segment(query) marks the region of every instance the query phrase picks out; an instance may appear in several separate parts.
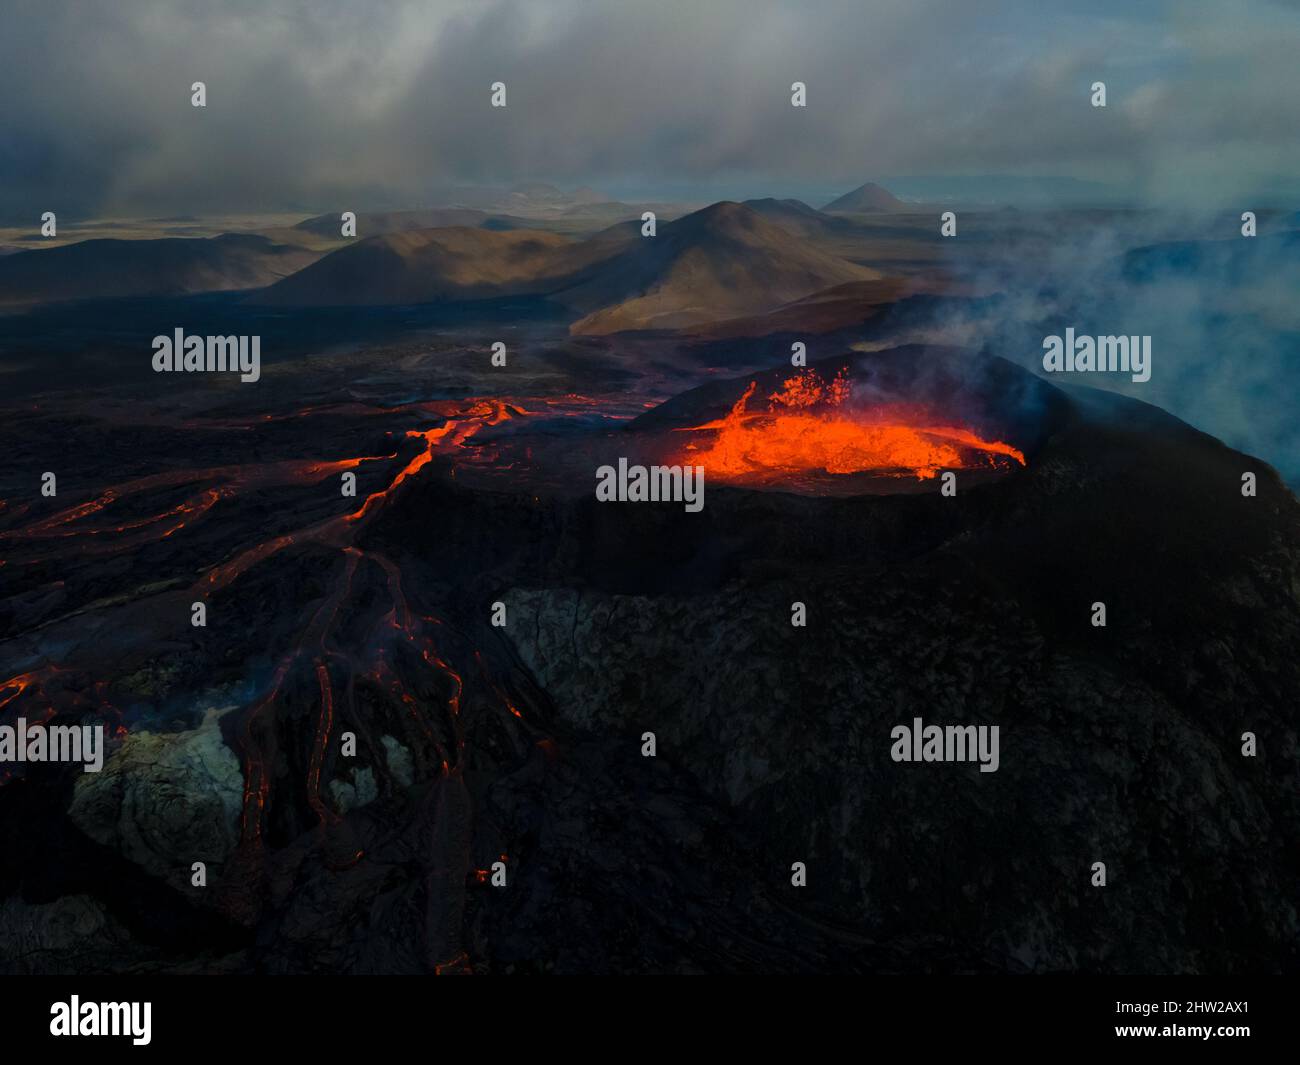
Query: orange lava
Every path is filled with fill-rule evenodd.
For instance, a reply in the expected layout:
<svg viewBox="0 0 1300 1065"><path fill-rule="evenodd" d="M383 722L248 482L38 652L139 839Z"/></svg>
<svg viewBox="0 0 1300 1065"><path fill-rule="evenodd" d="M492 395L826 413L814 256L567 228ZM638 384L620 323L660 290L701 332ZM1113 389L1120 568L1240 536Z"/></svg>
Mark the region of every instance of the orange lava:
<svg viewBox="0 0 1300 1065"><path fill-rule="evenodd" d="M715 433L708 444L688 444L681 461L704 465L708 476L723 481L772 482L789 473L818 471L833 474L874 473L878 475L932 479L942 470L1001 466L1013 461L1025 466L1025 454L1005 442L985 440L969 429L943 424L939 418L907 416L895 410L849 408L850 386L845 370L827 383L815 371L805 370L785 382L781 390L769 397L768 411L750 411L748 405L758 385L753 381L726 417L679 431Z"/></svg>

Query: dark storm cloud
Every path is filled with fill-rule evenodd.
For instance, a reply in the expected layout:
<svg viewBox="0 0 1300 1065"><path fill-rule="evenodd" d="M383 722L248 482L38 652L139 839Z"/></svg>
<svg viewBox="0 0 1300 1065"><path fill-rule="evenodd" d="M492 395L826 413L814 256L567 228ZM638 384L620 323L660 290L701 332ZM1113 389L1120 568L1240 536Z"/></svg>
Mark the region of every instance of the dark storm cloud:
<svg viewBox="0 0 1300 1065"><path fill-rule="evenodd" d="M1033 173L1105 180L1160 202L1217 202L1297 171L1300 105L1291 46L1300 30L1297 5L1248 0L1238 4L972 4L959 0L833 0L824 3L667 0L652 5L600 0L517 2L150 3L87 5L47 0L9 0L0 47L0 212L25 216L39 210L181 212L321 207L338 202L420 202L442 184L539 180L680 185L723 177L771 182L773 192L810 183L839 186L899 173ZM1090 108L1087 91L1095 79L1108 83L1109 108ZM489 108L489 85L498 79L508 85L509 107ZM807 82L809 107L790 108L790 83ZM190 107L190 83L207 83L209 107Z"/></svg>

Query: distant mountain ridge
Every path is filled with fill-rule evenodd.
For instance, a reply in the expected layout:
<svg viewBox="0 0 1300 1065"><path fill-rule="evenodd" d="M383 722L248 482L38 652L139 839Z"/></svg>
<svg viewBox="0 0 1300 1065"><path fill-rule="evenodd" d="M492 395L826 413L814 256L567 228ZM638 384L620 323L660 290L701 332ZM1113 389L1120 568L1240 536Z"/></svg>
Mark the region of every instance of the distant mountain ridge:
<svg viewBox="0 0 1300 1065"><path fill-rule="evenodd" d="M502 230L526 227L525 220L472 208L453 207L379 212L358 212L356 218L356 238L364 238L388 233L450 227L472 227ZM328 213L304 220L293 227L321 237L333 239L341 239L342 222L340 213Z"/></svg>
<svg viewBox="0 0 1300 1065"><path fill-rule="evenodd" d="M752 207L726 200L659 226L656 236L643 238L639 221L616 224L580 242L540 230L496 231L459 227L392 233L361 240L338 250L253 297L253 302L280 305L383 305L524 295L543 295L582 314L571 328L574 333L599 334L637 329L676 328L726 318L758 314L836 285L879 279L882 274L822 250L792 227L774 222ZM779 212L817 217L810 207L783 205Z"/></svg>
<svg viewBox="0 0 1300 1065"><path fill-rule="evenodd" d="M542 297L574 312L573 334L601 334L639 330L673 330L764 315L827 290L880 281L885 275L854 253L865 220L821 212L798 200L768 198L715 203L680 217L658 217L656 234L644 237L640 215L592 232L589 226L574 226L567 236L544 222L465 207L359 213L356 238L342 238L340 215L330 212L263 234L227 234L216 238L92 239L54 248L20 252L0 259L0 303L21 304L96 297L157 296L249 289L252 304L301 307L410 305L517 297ZM550 187L522 186L516 194L539 202L550 195ZM602 202L598 207L626 217L627 205Z"/></svg>
<svg viewBox="0 0 1300 1065"><path fill-rule="evenodd" d="M0 258L0 305L18 305L69 300L182 295L193 293L263 288L300 270L318 259L321 253L249 234L227 234L209 238L165 238L145 240L97 238L51 248L22 251Z"/></svg>
<svg viewBox="0 0 1300 1065"><path fill-rule="evenodd" d="M459 226L389 233L358 240L335 251L300 272L255 295L250 302L275 305L306 306L392 305L493 298L499 296L544 293L576 269L577 257L564 253L577 246L568 238L538 230L491 230Z"/></svg>

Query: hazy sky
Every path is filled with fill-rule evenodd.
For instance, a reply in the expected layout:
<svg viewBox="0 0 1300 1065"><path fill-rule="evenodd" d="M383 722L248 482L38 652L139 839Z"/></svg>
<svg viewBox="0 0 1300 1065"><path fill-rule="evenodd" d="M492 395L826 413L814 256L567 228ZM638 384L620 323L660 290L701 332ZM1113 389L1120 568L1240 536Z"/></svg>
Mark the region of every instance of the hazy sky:
<svg viewBox="0 0 1300 1065"><path fill-rule="evenodd" d="M214 0L90 4L60 0L3 0L0 35L0 218L28 218L50 209L67 213L191 213L423 204L445 184L538 181L646 192L692 188L784 195L837 190L902 174L1034 174L1107 181L1150 202L1228 206L1273 187L1300 188L1300 2L1293 0L1010 2L959 0L471 0L306 0L274 3ZM808 108L790 107L790 84L808 83ZM489 107L490 84L507 83L508 107ZM1090 85L1106 81L1109 107L1090 106ZM207 84L208 108L190 106L190 84Z"/></svg>

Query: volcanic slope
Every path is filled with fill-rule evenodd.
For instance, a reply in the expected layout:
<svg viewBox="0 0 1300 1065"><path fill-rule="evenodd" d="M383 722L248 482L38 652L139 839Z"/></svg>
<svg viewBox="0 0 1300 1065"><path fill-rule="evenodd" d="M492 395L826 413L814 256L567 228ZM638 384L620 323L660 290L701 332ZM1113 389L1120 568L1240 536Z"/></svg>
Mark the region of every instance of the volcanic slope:
<svg viewBox="0 0 1300 1065"><path fill-rule="evenodd" d="M881 272L846 261L740 203L721 202L662 226L657 237L638 240L616 255L588 280L562 293L563 302L587 314L571 326L572 333L601 334L637 329L672 328L761 313L825 289L849 282L881 279Z"/></svg>
<svg viewBox="0 0 1300 1065"><path fill-rule="evenodd" d="M0 304L17 305L80 299L183 295L202 292L262 288L307 266L317 259L320 253L249 234L228 234L211 238L170 238L147 240L93 239L47 249L33 249L0 258Z"/></svg>
<svg viewBox="0 0 1300 1065"><path fill-rule="evenodd" d="M742 206L801 237L815 241L856 231L855 220L825 214L796 199L759 198L744 201Z"/></svg>

